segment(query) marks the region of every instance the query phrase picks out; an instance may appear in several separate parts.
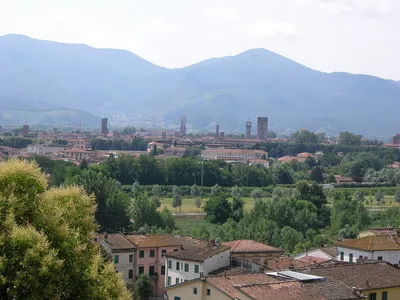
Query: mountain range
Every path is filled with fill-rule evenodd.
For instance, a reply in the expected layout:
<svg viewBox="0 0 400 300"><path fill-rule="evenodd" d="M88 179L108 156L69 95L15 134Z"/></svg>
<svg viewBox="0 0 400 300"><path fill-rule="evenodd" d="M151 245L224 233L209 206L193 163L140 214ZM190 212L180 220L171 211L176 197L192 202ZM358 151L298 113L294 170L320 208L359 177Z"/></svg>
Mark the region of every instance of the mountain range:
<svg viewBox="0 0 400 300"><path fill-rule="evenodd" d="M398 110L400 103L400 83L367 75L358 75L340 72L330 73L319 72L265 49L253 49L234 56L214 58L183 68L169 69L158 66L126 50L99 49L79 44L68 44L34 39L21 35L6 35L0 37L0 124L16 124L34 122L45 124L55 124L59 123L72 125L99 126L100 117L109 117L111 125L131 125L145 127L179 128L180 116L186 116L189 127L199 130L213 129L216 123L220 124L221 130L244 132L245 121L251 120L255 126L257 116L269 116L271 129L282 132L287 129L305 128L316 131L334 133L347 130L371 137L388 137L400 129Z"/></svg>

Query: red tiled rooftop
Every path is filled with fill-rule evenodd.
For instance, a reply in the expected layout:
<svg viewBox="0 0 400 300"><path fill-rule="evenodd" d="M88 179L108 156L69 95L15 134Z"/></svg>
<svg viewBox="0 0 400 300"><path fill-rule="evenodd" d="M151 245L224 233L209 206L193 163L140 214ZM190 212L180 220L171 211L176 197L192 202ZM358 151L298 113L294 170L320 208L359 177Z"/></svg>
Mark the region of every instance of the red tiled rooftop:
<svg viewBox="0 0 400 300"><path fill-rule="evenodd" d="M293 300L328 300L311 289L306 287L299 282L295 281L285 281L287 282L282 282L257 285L250 285L238 288L241 292L255 300Z"/></svg>
<svg viewBox="0 0 400 300"><path fill-rule="evenodd" d="M318 265L309 268L305 268L299 272L312 275L332 278L342 282L346 285L352 287L362 290L380 289L394 287L400 287L400 271L384 262L370 262L366 263L356 263L338 264Z"/></svg>
<svg viewBox="0 0 400 300"><path fill-rule="evenodd" d="M329 259L327 259L319 257L311 256L307 255L300 258L297 258L297 260L302 262L306 264L313 264L322 262L329 261Z"/></svg>
<svg viewBox="0 0 400 300"><path fill-rule="evenodd" d="M262 274L246 274L244 275L222 276L215 276L207 277L206 280L208 283L216 287L224 292L233 298L239 297L240 293L234 285L240 285L257 284L277 282L280 281L268 275Z"/></svg>
<svg viewBox="0 0 400 300"><path fill-rule="evenodd" d="M167 235L126 235L126 238L132 243L138 247L169 247L167 246L174 247L172 246L181 247L182 243L177 239L171 235L165 234Z"/></svg>
<svg viewBox="0 0 400 300"><path fill-rule="evenodd" d="M354 239L345 240L340 242L335 243L336 246L354 249L357 249L369 251L379 251L396 250L400 250L400 244L396 240L389 237L383 236L369 236L365 237Z"/></svg>
<svg viewBox="0 0 400 300"><path fill-rule="evenodd" d="M264 252L283 252L283 250L274 247L258 242L251 240L236 240L234 241L227 242L221 243L225 246L227 246L231 247L232 254L233 253L243 253Z"/></svg>
<svg viewBox="0 0 400 300"><path fill-rule="evenodd" d="M124 250L136 248L135 247L131 242L126 239L124 235L120 234L104 234L106 235L101 235L100 238L101 242L102 242L108 245L111 249L116 250Z"/></svg>

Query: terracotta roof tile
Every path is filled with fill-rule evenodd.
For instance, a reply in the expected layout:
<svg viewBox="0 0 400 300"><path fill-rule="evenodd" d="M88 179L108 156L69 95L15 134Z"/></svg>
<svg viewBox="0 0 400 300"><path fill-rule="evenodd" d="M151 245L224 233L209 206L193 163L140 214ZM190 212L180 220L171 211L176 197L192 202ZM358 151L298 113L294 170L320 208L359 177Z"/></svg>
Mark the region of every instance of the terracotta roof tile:
<svg viewBox="0 0 400 300"><path fill-rule="evenodd" d="M226 251L230 249L229 247L220 245L221 246L212 247L206 246L208 247L192 247L182 250L176 252L168 253L164 256L168 257L185 260L196 261L201 262L222 252Z"/></svg>
<svg viewBox="0 0 400 300"><path fill-rule="evenodd" d="M334 244L337 246L348 248L364 250L369 251L375 251L396 250L400 250L400 244L393 239L385 236L369 236L365 237L354 239L345 240Z"/></svg>
<svg viewBox="0 0 400 300"><path fill-rule="evenodd" d="M232 254L233 253L244 253L263 252L282 252L283 254L283 250L274 247L258 242L251 240L236 240L234 241L226 242L222 243L222 245L231 247Z"/></svg>
<svg viewBox="0 0 400 300"><path fill-rule="evenodd" d="M328 277L335 279L342 282L346 285L351 287L355 287L361 290L379 289L393 287L400 287L400 271L386 263L380 262L371 262L367 263L358 263L338 264L320 265L299 271L300 272L317 276Z"/></svg>
<svg viewBox="0 0 400 300"><path fill-rule="evenodd" d="M267 268L274 271L281 270L286 270L295 268L299 268L307 265L307 264L303 262L290 257L279 257L278 259L270 260L267 261Z"/></svg>
<svg viewBox="0 0 400 300"><path fill-rule="evenodd" d="M116 250L125 250L137 248L134 245L121 234L108 234L106 235L101 235L99 240L103 243L107 244L111 249Z"/></svg>
<svg viewBox="0 0 400 300"><path fill-rule="evenodd" d="M323 262L330 260L328 259L307 255L296 259L299 261L309 265L309 264L313 264Z"/></svg>
<svg viewBox="0 0 400 300"><path fill-rule="evenodd" d="M130 242L138 247L166 247L171 246L181 247L182 243L171 235L165 234L167 235L126 235L126 237Z"/></svg>
<svg viewBox="0 0 400 300"><path fill-rule="evenodd" d="M268 275L262 274L248 274L244 275L222 276L215 276L207 277L206 280L209 284L213 285L233 298L239 297L240 293L234 285L241 285L256 284L276 282L280 281Z"/></svg>
<svg viewBox="0 0 400 300"><path fill-rule="evenodd" d="M259 285L250 285L238 288L240 292L241 292L255 300L311 300L309 299L318 300L326 300L330 299L322 296L313 290L296 281L289 281L285 282L272 283Z"/></svg>

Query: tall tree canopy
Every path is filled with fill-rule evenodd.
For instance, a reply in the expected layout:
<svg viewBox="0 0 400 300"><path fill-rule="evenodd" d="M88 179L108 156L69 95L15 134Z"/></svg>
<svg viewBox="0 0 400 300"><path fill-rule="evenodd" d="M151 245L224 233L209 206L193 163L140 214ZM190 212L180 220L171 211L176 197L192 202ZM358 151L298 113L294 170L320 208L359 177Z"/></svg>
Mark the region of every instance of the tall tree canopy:
<svg viewBox="0 0 400 300"><path fill-rule="evenodd" d="M112 264L104 262L97 245L93 243L94 233L97 228L94 217L94 213L96 208L94 198L77 187L47 189L46 178L40 171L36 164L17 160L12 160L0 165L0 299L131 299L129 293L125 287L122 278L116 273Z"/></svg>

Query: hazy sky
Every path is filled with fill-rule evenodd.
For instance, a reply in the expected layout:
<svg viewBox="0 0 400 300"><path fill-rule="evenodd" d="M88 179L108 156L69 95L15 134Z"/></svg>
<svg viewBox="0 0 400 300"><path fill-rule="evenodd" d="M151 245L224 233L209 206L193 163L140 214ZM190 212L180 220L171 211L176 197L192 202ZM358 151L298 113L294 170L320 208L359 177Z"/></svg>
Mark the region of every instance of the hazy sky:
<svg viewBox="0 0 400 300"><path fill-rule="evenodd" d="M345 71L355 73L364 73L392 79L400 80L400 0L141 0L0 0L0 35L11 33L18 33L37 38L66 42L83 43L98 47L119 48L129 50L156 64L167 67L182 67L209 58L236 54L251 48L265 48L295 60L310 67L323 71Z"/></svg>

